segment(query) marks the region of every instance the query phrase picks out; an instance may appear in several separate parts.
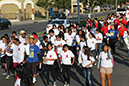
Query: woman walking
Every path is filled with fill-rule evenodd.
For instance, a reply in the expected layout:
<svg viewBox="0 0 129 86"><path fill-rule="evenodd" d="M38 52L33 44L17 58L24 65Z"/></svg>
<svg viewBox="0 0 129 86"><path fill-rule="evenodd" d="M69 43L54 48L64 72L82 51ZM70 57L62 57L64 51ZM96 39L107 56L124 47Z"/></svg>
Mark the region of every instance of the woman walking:
<svg viewBox="0 0 129 86"><path fill-rule="evenodd" d="M86 79L86 86L92 86L92 77L91 79L92 74L92 70L93 64L95 61L95 60L91 53L89 48L86 46L83 47L82 61L82 65L84 73L84 75Z"/></svg>
<svg viewBox="0 0 129 86"><path fill-rule="evenodd" d="M47 78L46 76L47 82L47 86L49 86L49 80L50 82L49 77L50 74L48 73L51 73L51 75L54 80L53 86L56 86L56 74L55 70L54 63L57 58L57 55L55 51L54 51L52 46L53 46L51 42L50 41L47 45L47 50L44 57L45 57L44 60L44 61L46 68Z"/></svg>
<svg viewBox="0 0 129 86"><path fill-rule="evenodd" d="M105 77L107 77L108 85L109 86L111 86L111 77L113 70L113 65L114 67L113 62L113 55L111 53L111 48L107 45L104 46L104 51L101 52L99 56L98 64L97 69L99 70L100 69L101 82L102 86L105 86Z"/></svg>
<svg viewBox="0 0 129 86"><path fill-rule="evenodd" d="M65 83L64 86L69 86L70 84L70 70L72 65L74 64L75 58L74 54L70 51L67 44L66 43L63 47L63 50L60 55L60 59L62 66L62 70L63 78L65 79ZM71 63L71 59L73 58L73 60Z"/></svg>

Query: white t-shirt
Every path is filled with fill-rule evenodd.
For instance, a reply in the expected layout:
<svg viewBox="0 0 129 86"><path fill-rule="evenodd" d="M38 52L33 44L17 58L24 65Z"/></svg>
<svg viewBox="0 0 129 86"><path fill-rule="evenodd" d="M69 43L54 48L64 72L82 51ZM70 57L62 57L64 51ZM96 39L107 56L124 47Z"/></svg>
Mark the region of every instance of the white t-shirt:
<svg viewBox="0 0 129 86"><path fill-rule="evenodd" d="M85 67L95 61L94 57L91 57L90 55L89 59L90 59L89 61L87 55L83 54L82 53L81 59L82 57L82 66ZM89 67L93 67L93 64L89 66Z"/></svg>
<svg viewBox="0 0 129 86"><path fill-rule="evenodd" d="M68 35L68 33L64 33L64 37L65 41Z"/></svg>
<svg viewBox="0 0 129 86"><path fill-rule="evenodd" d="M19 39L22 45L23 44L25 43L25 39L27 38L23 38L21 35L19 38Z"/></svg>
<svg viewBox="0 0 129 86"><path fill-rule="evenodd" d="M87 41L87 44L90 49L91 47L91 50L95 50L95 45L97 42L95 38L90 39L90 37Z"/></svg>
<svg viewBox="0 0 129 86"><path fill-rule="evenodd" d="M63 40L59 41L57 41L55 42L55 46L62 45L62 46L67 43ZM60 54L61 50L62 52L63 47L58 47L57 49L57 53Z"/></svg>
<svg viewBox="0 0 129 86"><path fill-rule="evenodd" d="M21 44L18 46L14 44L13 43L11 48L13 49L13 63L20 63L24 60L24 56L25 48L23 44Z"/></svg>
<svg viewBox="0 0 129 86"><path fill-rule="evenodd" d="M2 51L6 50L4 49L7 48L7 44L2 42L1 41L0 47L2 50ZM5 56L5 53L1 53L1 57Z"/></svg>
<svg viewBox="0 0 129 86"><path fill-rule="evenodd" d="M57 59L58 58L56 52L53 50L49 51L47 53L45 52L46 57L44 58L47 59ZM45 64L49 65L53 65L54 63L54 61L52 61L48 60L48 62L47 60Z"/></svg>
<svg viewBox="0 0 129 86"><path fill-rule="evenodd" d="M85 42L81 41L80 44L80 51L82 51L84 46L86 46L86 42L84 41Z"/></svg>
<svg viewBox="0 0 129 86"><path fill-rule="evenodd" d="M96 37L97 44L98 43L102 43L103 39L103 35L100 33L99 33L95 35Z"/></svg>
<svg viewBox="0 0 129 86"><path fill-rule="evenodd" d="M57 29L52 29L54 30L54 34L57 35L59 34L59 30Z"/></svg>
<svg viewBox="0 0 129 86"><path fill-rule="evenodd" d="M124 31L124 37L125 45L126 43L128 50L129 48L129 36L126 31L125 33Z"/></svg>
<svg viewBox="0 0 129 86"><path fill-rule="evenodd" d="M73 32L70 36L69 33L66 38L65 37L66 43L70 46L72 46L72 43L74 39L74 35Z"/></svg>
<svg viewBox="0 0 129 86"><path fill-rule="evenodd" d="M100 60L100 63L101 67L113 67L112 59L108 59L108 53L105 53L104 51L102 52L101 52L99 56Z"/></svg>
<svg viewBox="0 0 129 86"><path fill-rule="evenodd" d="M69 50L68 49L65 53L65 51L61 51L61 54L60 55L62 59L62 63L66 65L71 65L71 60L74 56L74 54Z"/></svg>
<svg viewBox="0 0 129 86"><path fill-rule="evenodd" d="M36 43L36 44L41 50L43 48L39 39Z"/></svg>
<svg viewBox="0 0 129 86"><path fill-rule="evenodd" d="M50 41L54 44L55 44L56 38L55 34L53 37L49 37L49 41Z"/></svg>

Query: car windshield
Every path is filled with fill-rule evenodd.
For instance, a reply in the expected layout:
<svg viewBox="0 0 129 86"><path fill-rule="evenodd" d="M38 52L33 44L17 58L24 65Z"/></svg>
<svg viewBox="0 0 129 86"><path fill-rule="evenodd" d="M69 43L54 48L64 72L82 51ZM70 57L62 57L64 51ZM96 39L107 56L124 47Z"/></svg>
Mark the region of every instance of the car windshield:
<svg viewBox="0 0 129 86"><path fill-rule="evenodd" d="M53 21L49 24L64 24L64 21Z"/></svg>
<svg viewBox="0 0 129 86"><path fill-rule="evenodd" d="M126 11L126 9L119 9L116 11Z"/></svg>

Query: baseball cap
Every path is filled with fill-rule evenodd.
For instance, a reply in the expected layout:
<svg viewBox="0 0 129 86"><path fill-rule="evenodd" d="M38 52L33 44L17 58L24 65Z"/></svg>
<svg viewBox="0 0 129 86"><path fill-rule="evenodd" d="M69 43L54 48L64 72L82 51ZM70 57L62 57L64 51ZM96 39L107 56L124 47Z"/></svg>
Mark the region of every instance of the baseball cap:
<svg viewBox="0 0 129 86"><path fill-rule="evenodd" d="M21 29L20 34L24 34L25 32L26 31L22 30Z"/></svg>

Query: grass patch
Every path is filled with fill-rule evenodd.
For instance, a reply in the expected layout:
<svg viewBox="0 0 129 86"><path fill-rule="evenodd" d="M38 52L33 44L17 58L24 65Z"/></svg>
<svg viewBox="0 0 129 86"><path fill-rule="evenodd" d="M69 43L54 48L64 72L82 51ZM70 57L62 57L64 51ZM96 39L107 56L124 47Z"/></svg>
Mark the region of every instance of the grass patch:
<svg viewBox="0 0 129 86"><path fill-rule="evenodd" d="M44 35L46 31L41 31L43 32L38 32L37 35L38 37L43 35L43 33ZM28 35L26 36L29 37L32 35L30 34Z"/></svg>
<svg viewBox="0 0 129 86"><path fill-rule="evenodd" d="M47 17L44 16L40 17L35 17L35 20L40 20L45 18Z"/></svg>

